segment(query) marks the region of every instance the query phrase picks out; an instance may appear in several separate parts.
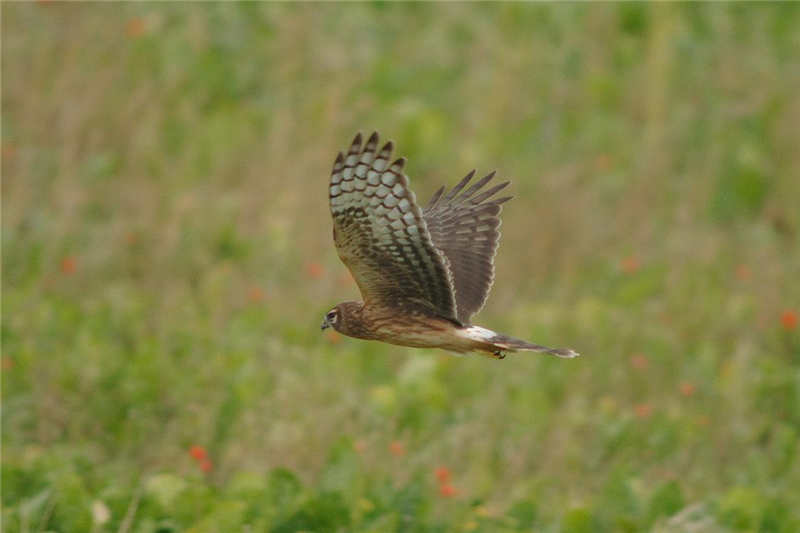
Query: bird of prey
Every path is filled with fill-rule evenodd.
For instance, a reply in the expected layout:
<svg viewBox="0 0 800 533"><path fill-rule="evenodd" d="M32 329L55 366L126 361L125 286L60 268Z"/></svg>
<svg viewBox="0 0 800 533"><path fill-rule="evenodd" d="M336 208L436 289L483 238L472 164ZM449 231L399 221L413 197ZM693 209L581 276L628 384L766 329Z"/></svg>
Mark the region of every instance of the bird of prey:
<svg viewBox="0 0 800 533"><path fill-rule="evenodd" d="M333 167L329 189L330 206L333 219L333 235L338 255L354 277L364 300L341 303L325 314L321 330L331 327L346 336L412 347L437 348L460 354L474 353L502 360L508 352L531 351L571 358L579 354L569 349L551 348L523 341L471 324L469 319L484 306L494 277L493 259L498 248L501 205L513 197L494 198L510 181L484 189L494 176L494 171L467 188L475 173L474 169L446 194L444 185L423 209L418 206L403 169L407 159L400 158L389 164L394 146L391 140L378 151L379 136L375 131L363 145L360 131L354 139L347 153L339 152Z"/></svg>

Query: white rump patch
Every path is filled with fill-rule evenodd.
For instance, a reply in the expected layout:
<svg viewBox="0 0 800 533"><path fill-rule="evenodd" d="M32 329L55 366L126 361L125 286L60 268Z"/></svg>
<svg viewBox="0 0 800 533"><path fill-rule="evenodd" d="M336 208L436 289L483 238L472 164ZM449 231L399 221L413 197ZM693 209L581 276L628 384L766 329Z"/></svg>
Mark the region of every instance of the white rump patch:
<svg viewBox="0 0 800 533"><path fill-rule="evenodd" d="M489 341L498 335L495 332L481 327L472 325L464 329L457 329L457 335L473 340L480 341Z"/></svg>

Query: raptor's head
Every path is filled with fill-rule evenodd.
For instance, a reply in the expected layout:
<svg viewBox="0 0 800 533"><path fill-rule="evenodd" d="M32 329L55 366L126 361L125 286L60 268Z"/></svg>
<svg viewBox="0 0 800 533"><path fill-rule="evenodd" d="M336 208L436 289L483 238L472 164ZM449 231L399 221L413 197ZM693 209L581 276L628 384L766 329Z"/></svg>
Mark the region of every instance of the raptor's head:
<svg viewBox="0 0 800 533"><path fill-rule="evenodd" d="M337 326L339 321L340 313L339 306L336 306L327 312L324 317L321 327L323 331L331 327L334 327L334 329L338 329Z"/></svg>
<svg viewBox="0 0 800 533"><path fill-rule="evenodd" d="M342 303L331 309L325 313L321 327L323 331L331 327L340 333L351 336L356 335L361 318L361 312L363 308L363 303L352 301Z"/></svg>

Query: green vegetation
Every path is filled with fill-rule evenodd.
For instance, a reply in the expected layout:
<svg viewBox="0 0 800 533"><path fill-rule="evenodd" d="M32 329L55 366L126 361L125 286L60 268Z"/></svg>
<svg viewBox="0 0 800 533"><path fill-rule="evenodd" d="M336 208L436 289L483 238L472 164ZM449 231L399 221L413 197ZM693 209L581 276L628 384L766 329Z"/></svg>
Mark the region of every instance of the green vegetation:
<svg viewBox="0 0 800 533"><path fill-rule="evenodd" d="M291 532L295 531L792 532L800 530L800 256L800 3L661 4L381 3L334 4L228 3L2 3L2 525L4 532ZM335 156L359 128L395 138L421 202L445 182L453 184L473 167L513 179L493 295L475 322L538 343L575 348L584 355L572 361L529 354L497 361L375 344L319 333L323 312L358 293L330 242L326 181Z"/></svg>

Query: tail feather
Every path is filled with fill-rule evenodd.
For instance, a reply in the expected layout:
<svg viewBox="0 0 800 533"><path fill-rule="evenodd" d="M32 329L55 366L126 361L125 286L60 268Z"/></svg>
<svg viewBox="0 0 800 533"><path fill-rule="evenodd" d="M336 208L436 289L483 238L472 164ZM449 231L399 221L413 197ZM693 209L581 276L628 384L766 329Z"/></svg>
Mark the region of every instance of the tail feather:
<svg viewBox="0 0 800 533"><path fill-rule="evenodd" d="M555 355L564 358L572 358L580 355L571 349L559 348L553 348L531 343L500 334L495 332L478 326L470 325L460 331L464 336L480 344L475 348L479 353L494 354L492 357L503 357L505 352L530 351Z"/></svg>
<svg viewBox="0 0 800 533"><path fill-rule="evenodd" d="M500 334L497 334L489 341L495 346L507 351L513 352L520 351L531 351L550 354L565 358L572 358L580 355L571 349L561 348L552 348L524 341Z"/></svg>

